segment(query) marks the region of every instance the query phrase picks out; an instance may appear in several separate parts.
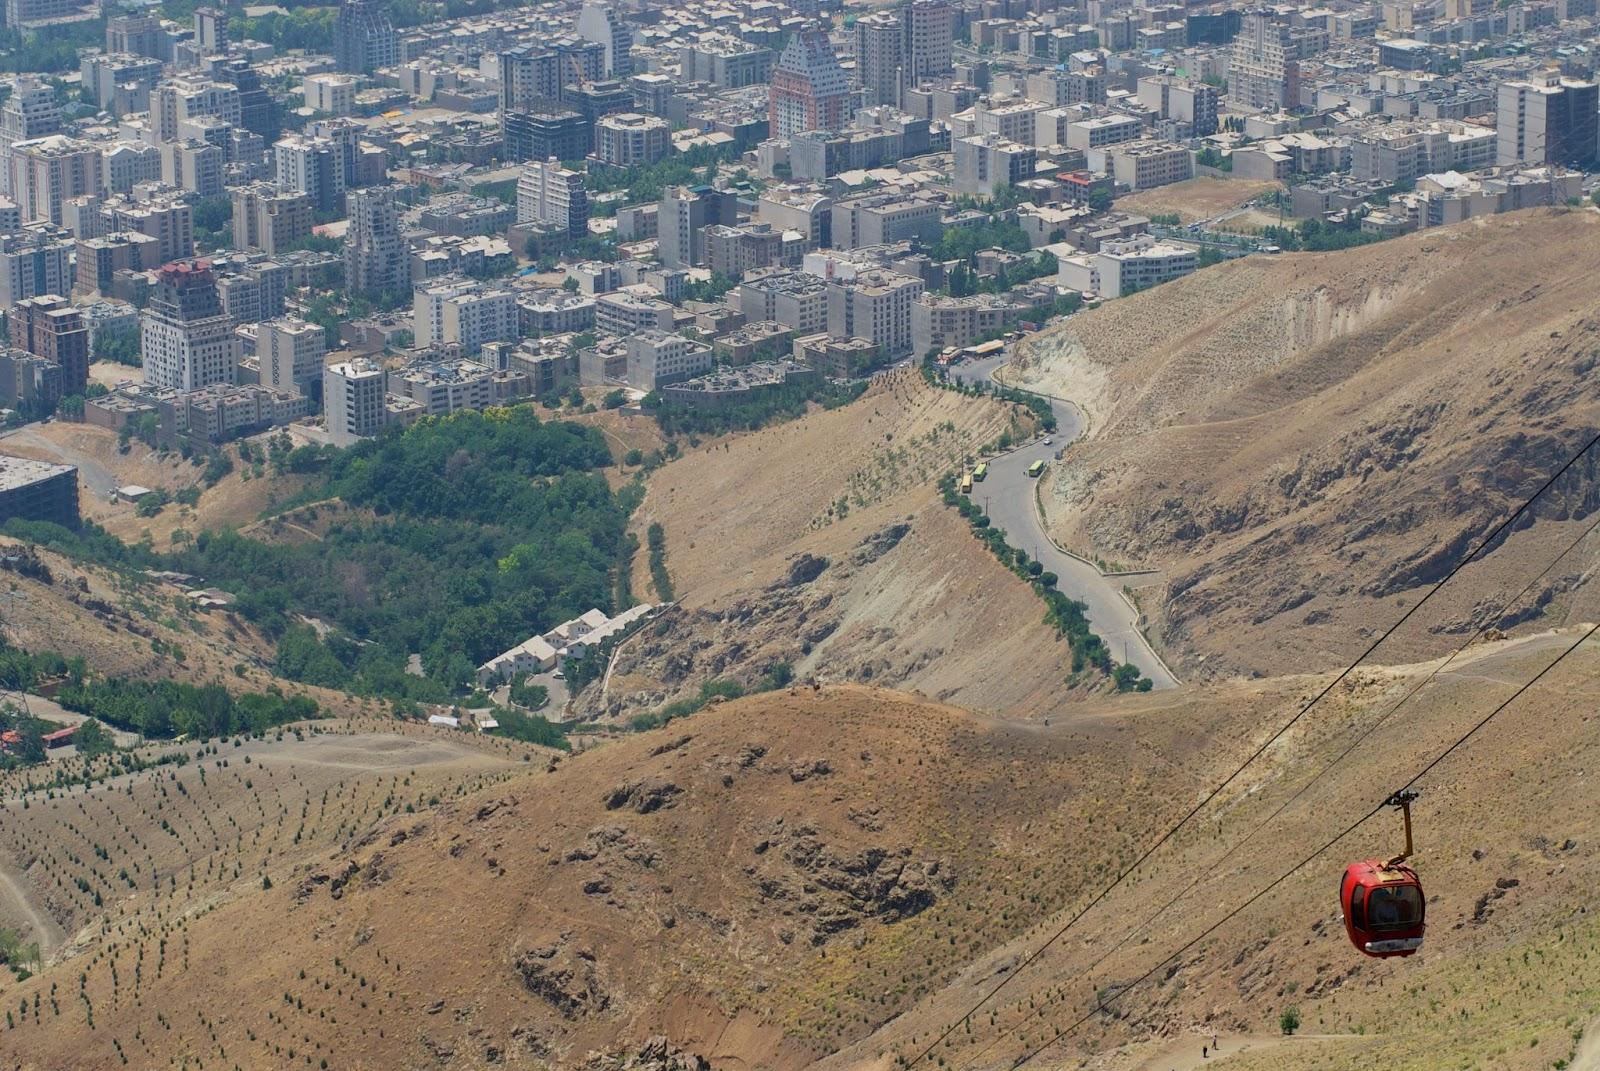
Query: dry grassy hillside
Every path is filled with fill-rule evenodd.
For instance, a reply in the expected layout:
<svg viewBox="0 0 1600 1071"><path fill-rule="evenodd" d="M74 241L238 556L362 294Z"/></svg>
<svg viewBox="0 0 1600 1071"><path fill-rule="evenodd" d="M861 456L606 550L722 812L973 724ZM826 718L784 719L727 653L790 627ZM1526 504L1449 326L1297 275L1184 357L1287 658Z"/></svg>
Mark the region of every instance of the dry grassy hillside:
<svg viewBox="0 0 1600 1071"><path fill-rule="evenodd" d="M1508 215L1337 254L1254 257L1205 271L1093 312L1036 339L1012 373L1019 382L1080 401L1091 415L1091 437L1052 470L1044 503L1060 541L1109 560L1159 565L1170 581L1156 613L1162 637L1189 676L1237 672L1283 673L1332 666L1353 655L1600 426L1600 403L1589 380L1600 353L1600 319L1593 311L1592 280L1600 269L1600 218L1590 211L1544 210ZM1580 531L1575 525L1593 511L1600 464L1590 457L1478 571L1437 603L1433 631L1418 629L1381 654L1386 662L1428 657L1448 647L1497 599L1518 589ZM1547 577L1520 614L1558 623L1594 609L1565 595L1590 561L1587 548Z"/></svg>
<svg viewBox="0 0 1600 1071"><path fill-rule="evenodd" d="M438 733L404 735L387 727L360 729L342 719L274 731L270 739L236 738L190 749L176 744L140 749L141 758L183 754L192 761L61 788L46 787L41 771L20 771L0 778L0 853L20 887L0 890L0 904L20 898L48 916L45 955L66 939L70 955L96 950L98 938L160 928L160 921L260 886L264 877L283 874L297 861L349 840L383 817L461 793L518 768L520 757L533 751L524 745Z"/></svg>
<svg viewBox="0 0 1600 1071"><path fill-rule="evenodd" d="M664 525L666 564L682 609L624 646L612 676L581 697L585 717L647 711L714 676L755 679L773 662L789 662L798 675L916 689L945 701L1027 717L1049 712L1067 675L1036 596L997 564L956 515L937 501L934 484L938 476L980 452L1004 433L1028 430L1027 414L1012 406L929 387L913 369L882 378L859 402L690 452L652 475L636 526ZM638 553L634 590L653 600L647 552Z"/></svg>
<svg viewBox="0 0 1600 1071"><path fill-rule="evenodd" d="M0 452L77 466L80 471L80 509L85 519L92 520L126 542L136 542L148 535L159 550L169 549L175 532L197 533L203 530L245 525L302 488L306 478L289 474L276 475L266 466L260 475L247 470L230 447L225 447L235 469L208 488L202 481L205 458L186 460L176 451L156 451L134 439L125 453L120 450L117 433L96 426L59 421L29 425L0 436ZM139 517L132 503L110 498L109 489L130 483L164 490L171 494L192 486L202 489L198 503L191 507L173 501L154 517ZM259 444L266 436L257 436L253 441Z"/></svg>
<svg viewBox="0 0 1600 1071"><path fill-rule="evenodd" d="M511 780L429 813L392 815L340 850L254 894L148 933L132 933L0 996L31 1014L0 1038L7 1067L62 1068L167 1064L365 1068L589 1065L591 1049L630 1049L654 1033L723 1067L886 1067L1013 967L1050 921L1081 904L1318 682L1284 679L1149 695L1042 726L997 722L890 693L850 687L768 695L712 707L694 718ZM1238 1067L1490 1066L1534 1070L1568 1057L1600 990L1600 919L1585 913L1600 866L1588 793L1574 791L1596 759L1591 717L1600 651L1583 650L1422 784L1418 860L1431 892L1429 946L1411 961L1364 961L1338 934L1331 891L1342 860L1392 849L1398 823L1376 821L1248 911L1237 906L1268 878L1372 804L1552 656L1571 635L1494 644L1450 669L1240 854L1099 969L1089 964L1240 839L1389 707L1420 671L1371 669L1340 690L1167 852L1015 982L996 1007L941 1051L945 1067L1005 1067L1021 1042L984 1045L1040 1007L1018 1034L1037 1043L1044 1021L1067 1023L1099 986L1136 976L1206 924L1226 918L1223 928L1040 1066L1184 1066L1190 1031L1260 1034L1292 1003L1315 1039L1238 1058ZM32 995L55 983L66 998L31 1015Z"/></svg>

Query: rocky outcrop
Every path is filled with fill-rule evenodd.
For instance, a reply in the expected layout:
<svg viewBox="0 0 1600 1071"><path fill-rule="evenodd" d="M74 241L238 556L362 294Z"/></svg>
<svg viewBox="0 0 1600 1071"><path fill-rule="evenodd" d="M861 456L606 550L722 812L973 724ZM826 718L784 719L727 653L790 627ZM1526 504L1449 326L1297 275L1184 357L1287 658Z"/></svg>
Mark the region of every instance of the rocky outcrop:
<svg viewBox="0 0 1600 1071"><path fill-rule="evenodd" d="M711 1065L705 1057L682 1049L670 1043L666 1035L657 1035L648 1039L634 1051L627 1053L590 1053L584 1065L585 1071L710 1071Z"/></svg>
<svg viewBox="0 0 1600 1071"><path fill-rule="evenodd" d="M683 790L676 784L661 778L649 778L644 780L624 782L614 787L603 799L607 811L628 808L639 814L647 814L673 805Z"/></svg>
<svg viewBox="0 0 1600 1071"><path fill-rule="evenodd" d="M610 1005L610 997L601 985L594 953L585 947L574 948L568 934L558 941L522 951L514 957L513 966L527 991L544 1001L565 1018L571 1019L605 1010Z"/></svg>
<svg viewBox="0 0 1600 1071"><path fill-rule="evenodd" d="M869 920L892 924L925 912L956 886L956 877L942 860L919 857L909 846L887 847L876 846L853 852L840 852L827 845L815 827L803 824L790 829L779 819L769 834L752 847L761 861L747 870L763 899L779 903L782 916L793 916L809 924L812 943L820 945L839 933L856 929Z"/></svg>

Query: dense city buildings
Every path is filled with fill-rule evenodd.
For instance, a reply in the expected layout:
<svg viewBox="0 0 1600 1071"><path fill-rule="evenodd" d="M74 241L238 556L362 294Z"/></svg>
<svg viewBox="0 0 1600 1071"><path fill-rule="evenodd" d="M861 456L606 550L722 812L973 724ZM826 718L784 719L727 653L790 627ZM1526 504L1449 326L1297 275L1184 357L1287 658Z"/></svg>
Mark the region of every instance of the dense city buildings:
<svg viewBox="0 0 1600 1071"><path fill-rule="evenodd" d="M716 407L806 379L781 368L790 355L806 375L851 375L909 353L967 347L1078 296L1107 301L1313 228L1332 247L1583 197L1600 151L1600 94L1591 57L1600 22L1592 0L1528 6L1452 0L1436 5L1166 8L905 0L847 16L806 0L669 7L580 0L395 26L388 0L342 0L326 42L254 42L261 17L206 4L173 20L156 11L107 15L103 46L78 49L74 100L41 74L17 74L0 106L0 299L10 311L0 396L29 416L88 389L88 338L98 324L138 323L148 392L97 402L95 419L150 409L167 440L235 435L296 420L346 443L425 414L555 392L570 382L672 388L690 404ZM1118 199L1185 184L1201 175L1209 187L1261 182L1246 230L1216 237L1224 219L1119 211ZM87 14L64 0L10 0L23 27ZM706 377L704 361L774 365L770 378ZM326 384L338 385L340 410L319 405Z"/></svg>

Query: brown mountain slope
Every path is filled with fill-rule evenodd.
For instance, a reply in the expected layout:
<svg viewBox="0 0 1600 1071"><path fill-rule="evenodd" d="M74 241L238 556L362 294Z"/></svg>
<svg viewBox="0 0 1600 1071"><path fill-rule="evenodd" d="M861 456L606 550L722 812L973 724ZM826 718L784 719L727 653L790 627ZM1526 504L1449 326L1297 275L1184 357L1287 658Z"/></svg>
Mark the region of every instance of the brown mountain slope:
<svg viewBox="0 0 1600 1071"><path fill-rule="evenodd" d="M1012 372L1019 382L1080 401L1091 415L1091 436L1054 469L1044 498L1053 529L1065 544L1114 560L1160 566L1170 581L1155 611L1163 638L1191 675L1234 672L1280 673L1335 665L1353 655L1600 427L1600 399L1590 374L1600 354L1600 319L1593 311L1592 281L1600 270L1600 218L1591 212L1540 209L1335 254L1247 258L1106 306L1034 341ZM1600 462L1591 455L1473 575L1437 603L1434 631L1416 630L1379 655L1386 661L1411 660L1441 652L1503 594L1514 592L1575 535L1595 504ZM1542 581L1521 614L1558 622L1595 608L1565 595L1591 560L1586 548Z"/></svg>
<svg viewBox="0 0 1600 1071"><path fill-rule="evenodd" d="M593 719L650 711L715 676L753 682L774 662L789 663L800 678L865 682L920 691L941 700L1022 717L1043 716L1058 702L1069 667L1043 619L1043 605L1027 587L998 565L955 513L938 502L934 481L1008 432L1031 427L1017 407L929 387L913 369L880 378L863 398L847 406L696 450L653 474L636 522L641 534L652 521L665 528L666 562L681 608L622 647L611 676L582 695L580 713ZM651 599L647 551L640 550L634 589Z"/></svg>
<svg viewBox="0 0 1600 1071"><path fill-rule="evenodd" d="M1038 912L1060 910L1096 876L1073 860L1126 855L1144 810L1193 790L1185 735L1198 725L1228 736L1218 708L1156 719L1139 735L1099 718L1052 730L994 722L886 692L847 688L770 694L710 708L693 719L564 761L553 775L533 771L460 803L388 819L319 866L272 874L273 888L193 918L110 935L95 953L64 964L75 999L0 1038L7 1067L92 1067L115 1061L115 1042L139 1065L163 1064L174 1054L244 1066L288 1066L288 1049L339 1068L445 1065L581 1063L588 1051L664 1031L722 1065L795 1068L858 1038L942 985L971 959L1020 932ZM1137 787L1107 799L1108 771ZM32 997L33 983L3 993L9 1007ZM1258 709L1262 695L1241 694L1240 709ZM154 1017L185 1010L169 1031ZM87 971L86 1000L78 999L77 971Z"/></svg>
<svg viewBox="0 0 1600 1071"><path fill-rule="evenodd" d="M2 995L31 1014L0 1037L6 1067L107 1067L120 1047L138 1067L187 1057L193 1066L376 1068L590 1065L590 1049L631 1048L657 1032L722 1067L889 1067L1017 965L1020 956L1221 775L1318 682L1302 679L1217 685L1139 697L1047 726L994 722L890 693L851 687L773 694L712 707L694 718L563 762L555 774L531 772L435 811L389 818L316 867L276 875L272 889L148 932L112 934L96 951ZM1429 945L1411 961L1363 960L1339 934L1331 891L1343 860L1391 850L1398 824L1385 814L1251 908L1244 898L1382 797L1574 638L1571 634L1497 643L1456 664L1220 869L1217 857L1305 784L1419 678L1420 669L1366 671L1341 689L1184 835L1013 984L995 1008L941 1051L946 1067L1005 1067L1024 1042L987 1043L1009 1025L1037 1044L1044 1020L1065 1025L1108 982L1130 981L1213 920L1224 925L1039 1066L1135 1066L1194 1028L1228 1035L1269 1030L1289 1003L1321 1040L1240 1059L1239 1067L1460 1067L1493 1053L1493 1066L1532 1071L1567 1057L1600 988L1600 918L1586 912L1600 867L1586 778L1597 756L1591 711L1600 650L1581 651L1422 783L1418 859L1431 893ZM1215 867L1223 877L1200 885L1099 969L1090 964L1153 910ZM54 983L73 994L56 1015L47 999L35 1021L30 997Z"/></svg>

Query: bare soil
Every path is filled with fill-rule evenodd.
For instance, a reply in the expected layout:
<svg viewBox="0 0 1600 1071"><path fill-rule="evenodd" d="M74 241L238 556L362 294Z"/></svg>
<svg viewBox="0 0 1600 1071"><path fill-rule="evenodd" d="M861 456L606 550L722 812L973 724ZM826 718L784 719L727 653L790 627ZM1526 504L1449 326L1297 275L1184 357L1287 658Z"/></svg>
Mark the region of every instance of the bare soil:
<svg viewBox="0 0 1600 1071"><path fill-rule="evenodd" d="M1161 214L1177 214L1183 223L1187 224L1220 215L1282 185L1275 182L1240 180L1224 180L1203 176L1182 182L1157 187L1120 198L1116 202L1117 210L1144 215Z"/></svg>

